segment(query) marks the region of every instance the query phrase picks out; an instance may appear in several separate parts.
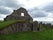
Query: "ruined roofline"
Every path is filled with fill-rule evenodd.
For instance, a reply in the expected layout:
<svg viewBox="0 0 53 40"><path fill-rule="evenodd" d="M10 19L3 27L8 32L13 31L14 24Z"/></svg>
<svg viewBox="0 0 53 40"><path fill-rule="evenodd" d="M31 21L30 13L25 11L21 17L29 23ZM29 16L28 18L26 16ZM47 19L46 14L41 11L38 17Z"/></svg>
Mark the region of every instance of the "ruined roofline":
<svg viewBox="0 0 53 40"><path fill-rule="evenodd" d="M9 18L10 20L10 16L12 18L15 14L17 18L18 17L19 17L20 14L18 14L22 12L26 14L26 16L27 16L31 19L29 20L33 20L33 18L29 15L28 11L24 8L20 7L19 9L15 10L9 15L5 18L3 19L5 20ZM25 16L24 15L24 17L25 17ZM14 17L14 19L15 19L15 18Z"/></svg>
<svg viewBox="0 0 53 40"><path fill-rule="evenodd" d="M18 8L17 10L13 10L13 12L15 12L21 9L25 10L26 12L26 9L22 7ZM33 20L33 17L28 13L28 14ZM27 12L28 12L28 11L27 10Z"/></svg>

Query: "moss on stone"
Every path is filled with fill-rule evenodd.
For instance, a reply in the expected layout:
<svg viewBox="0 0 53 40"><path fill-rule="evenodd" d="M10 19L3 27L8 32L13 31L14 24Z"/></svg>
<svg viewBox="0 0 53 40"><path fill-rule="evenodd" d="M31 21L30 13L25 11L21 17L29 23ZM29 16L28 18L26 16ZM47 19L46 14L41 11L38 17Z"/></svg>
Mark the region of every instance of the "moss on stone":
<svg viewBox="0 0 53 40"><path fill-rule="evenodd" d="M1 23L0 24L0 29L1 29L9 25L19 22L27 22L23 20L8 20L10 21L5 21Z"/></svg>

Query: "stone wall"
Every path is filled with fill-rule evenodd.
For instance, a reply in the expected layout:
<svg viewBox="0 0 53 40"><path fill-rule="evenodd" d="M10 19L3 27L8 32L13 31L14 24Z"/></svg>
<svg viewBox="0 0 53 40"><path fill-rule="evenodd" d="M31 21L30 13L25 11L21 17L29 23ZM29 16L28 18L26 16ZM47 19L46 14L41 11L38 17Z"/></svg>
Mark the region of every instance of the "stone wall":
<svg viewBox="0 0 53 40"><path fill-rule="evenodd" d="M10 20L23 20L31 22L33 22L33 18L29 15L27 10L21 7L21 8L18 9L13 11L11 15L9 15L5 18L4 19L5 21ZM24 13L24 16L21 16L21 13Z"/></svg>
<svg viewBox="0 0 53 40"><path fill-rule="evenodd" d="M21 22L23 23L16 23L8 26L0 30L0 34L9 34L19 32L30 31L32 31L32 27L31 23L27 23Z"/></svg>

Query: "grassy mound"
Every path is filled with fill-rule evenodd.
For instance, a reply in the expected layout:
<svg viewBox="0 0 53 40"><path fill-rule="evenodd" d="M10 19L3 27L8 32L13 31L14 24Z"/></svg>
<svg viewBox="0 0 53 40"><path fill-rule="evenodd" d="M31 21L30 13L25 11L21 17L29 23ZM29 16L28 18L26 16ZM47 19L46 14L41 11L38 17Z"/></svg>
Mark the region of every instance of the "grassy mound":
<svg viewBox="0 0 53 40"><path fill-rule="evenodd" d="M52 35L53 31L50 29L48 30L44 30L41 32L19 32L15 34L10 34L4 35L0 35L0 40L53 40L53 33Z"/></svg>
<svg viewBox="0 0 53 40"><path fill-rule="evenodd" d="M25 22L22 20L10 20L8 21L0 22L0 29L1 29L7 26L17 22Z"/></svg>

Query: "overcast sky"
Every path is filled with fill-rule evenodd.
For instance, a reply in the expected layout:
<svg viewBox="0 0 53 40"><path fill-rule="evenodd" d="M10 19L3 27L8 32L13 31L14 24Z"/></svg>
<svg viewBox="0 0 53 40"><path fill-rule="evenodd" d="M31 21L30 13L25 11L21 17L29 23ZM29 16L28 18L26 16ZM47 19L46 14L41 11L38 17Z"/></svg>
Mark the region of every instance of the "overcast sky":
<svg viewBox="0 0 53 40"><path fill-rule="evenodd" d="M5 18L5 17L13 12L13 10L20 8L18 7L23 7L27 9L29 13L33 18L34 20L41 21L51 21L52 23L53 19L53 0L0 0L0 20L4 20L2 19Z"/></svg>

